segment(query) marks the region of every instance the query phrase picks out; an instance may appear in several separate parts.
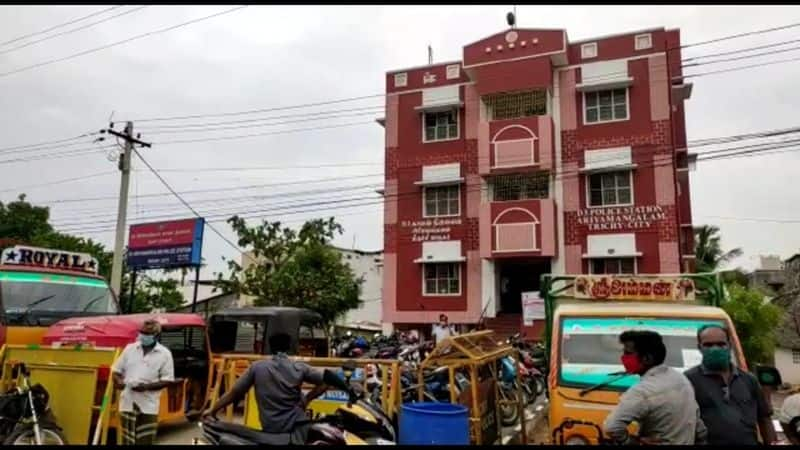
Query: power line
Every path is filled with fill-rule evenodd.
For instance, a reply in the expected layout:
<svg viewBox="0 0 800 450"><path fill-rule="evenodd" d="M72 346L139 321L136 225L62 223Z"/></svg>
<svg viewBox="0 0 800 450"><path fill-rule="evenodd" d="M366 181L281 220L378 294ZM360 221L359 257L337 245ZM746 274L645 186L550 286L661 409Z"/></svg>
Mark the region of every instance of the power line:
<svg viewBox="0 0 800 450"><path fill-rule="evenodd" d="M174 30L186 26L240 10L245 8L249 5L244 5L217 13L192 20L168 27L141 34L119 41L59 58L49 60L10 71L6 72L0 73L0 77L4 77L18 73L49 65L86 55L154 35Z"/></svg>
<svg viewBox="0 0 800 450"><path fill-rule="evenodd" d="M83 181L89 178L93 178L107 175L117 173L114 171L108 171L102 172L89 174L80 176L57 180L45 183L36 184L17 187L0 190L0 192L22 191L23 190L41 187L45 187L49 186L77 181Z"/></svg>
<svg viewBox="0 0 800 450"><path fill-rule="evenodd" d="M152 132L149 135L157 136L167 134L197 132L210 132L230 130L250 128L268 127L305 122L342 118L356 117L368 115L374 115L379 111L368 111L364 112L336 115L332 115L321 117L313 117L270 123L254 123L243 125L228 126L199 129L191 129L187 130L177 129Z"/></svg>
<svg viewBox="0 0 800 450"><path fill-rule="evenodd" d="M8 44L16 42L27 38L46 33L50 31L82 21L87 19L122 7L122 5L118 5L98 11L82 17L63 23L56 25L46 29L25 35L0 43L0 46L4 46Z"/></svg>
<svg viewBox="0 0 800 450"><path fill-rule="evenodd" d="M183 205L187 207L197 218L202 218L202 216L172 188L169 184L142 156L134 146L132 149L137 156L175 197L179 199ZM228 244L242 255L248 255L238 247L239 246L234 243L225 236L215 227L206 221L205 225L221 238Z"/></svg>
<svg viewBox="0 0 800 450"><path fill-rule="evenodd" d="M43 42L62 36L74 33L91 27L138 11L147 8L147 6L142 6L99 20L77 28L52 35L14 47L0 51L0 55L8 53L34 45Z"/></svg>
<svg viewBox="0 0 800 450"><path fill-rule="evenodd" d="M303 117L308 117L324 115L347 112L351 112L369 110L377 110L384 109L384 105L378 105L374 106L370 106L354 108L339 109L320 111L308 112L296 114L288 114L276 116L272 116L250 119L241 119L229 121L197 123L193 123L176 125L163 125L148 127L140 127L139 130L151 132L166 129L175 129L203 127L208 127L220 125L226 125L258 122L270 120Z"/></svg>
<svg viewBox="0 0 800 450"><path fill-rule="evenodd" d="M693 61L699 59L714 58L715 57L724 56L741 53L745 53L751 51L772 48L793 43L797 43L800 42L800 39L794 39L775 43L762 45L748 48L710 54L702 55L694 57L684 58L682 62L688 62Z"/></svg>
<svg viewBox="0 0 800 450"><path fill-rule="evenodd" d="M167 141L154 142L155 144L162 145L180 144L206 142L230 140L273 135L288 134L300 132L313 131L348 127L369 124L374 124L373 120L368 122L355 122L326 126L314 127L259 133L240 135L225 136L206 138L191 139Z"/></svg>
<svg viewBox="0 0 800 450"><path fill-rule="evenodd" d="M759 34L763 34L767 33L796 27L800 26L800 23L793 23L787 25L765 29L731 35L704 41L683 45L680 47L681 49L686 48L699 46L738 38L743 37Z"/></svg>
<svg viewBox="0 0 800 450"><path fill-rule="evenodd" d="M228 207L215 209L206 213L207 218L218 217L228 217L233 214L237 214L247 219L252 214L266 212L275 213L280 211L285 212L298 208L313 206L324 206L336 204L350 203L339 207L346 208L364 205L364 203L351 203L352 202L363 201L383 203L391 197L412 196L418 196L419 192L415 190L391 195L385 195L383 199L376 199L367 197L347 198L341 198L302 204L293 203L273 206L274 207L266 210L254 210L250 207L247 212L241 212L237 209L232 210ZM729 149L724 149L705 153L703 158L698 158L699 162L717 159L724 159L743 156L751 156L755 153L771 151L772 149L787 147L783 145L746 150L742 150L752 146L737 147ZM554 174L555 179L563 178L569 175L579 176L580 170L565 172ZM661 165L672 165L674 161L670 159L660 163L655 162L640 166L642 168ZM61 226L68 226L79 227L86 224L93 225L100 225L97 221L64 224ZM151 216L144 220L174 218L171 214L164 216ZM479 190L485 190L481 187L470 189ZM274 206L281 206L275 209Z"/></svg>
<svg viewBox="0 0 800 450"><path fill-rule="evenodd" d="M0 148L0 153L5 152L11 150L26 149L54 144L59 144L76 140L97 135L100 133L98 132L88 132L86 133L68 138L50 141L41 142L36 144L29 144Z"/></svg>

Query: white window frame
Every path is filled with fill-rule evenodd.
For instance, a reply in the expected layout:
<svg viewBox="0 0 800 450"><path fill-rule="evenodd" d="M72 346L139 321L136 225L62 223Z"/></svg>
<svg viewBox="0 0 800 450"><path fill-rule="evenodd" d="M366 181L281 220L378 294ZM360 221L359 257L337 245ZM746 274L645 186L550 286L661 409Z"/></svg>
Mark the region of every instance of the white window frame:
<svg viewBox="0 0 800 450"><path fill-rule="evenodd" d="M455 185L447 184L449 185L423 186L422 205L422 214L423 218L431 218L454 217L460 217L462 209L461 198L461 184L453 184ZM427 193L428 189L450 188L454 186L457 190L458 210L457 214L435 215L428 215L427 212L426 203Z"/></svg>
<svg viewBox="0 0 800 450"><path fill-rule="evenodd" d="M643 50L652 48L652 33L646 33L644 34L635 35L634 40L635 50ZM647 40L646 45L639 46L640 38L646 38Z"/></svg>
<svg viewBox="0 0 800 450"><path fill-rule="evenodd" d="M586 195L586 208L591 209L611 207L618 207L633 206L635 202L634 195L633 170L611 170L606 170L586 173L585 185ZM629 173L630 203L607 204L597 205L591 205L591 184L590 177L597 175L601 176L613 173L624 172L626 171ZM601 183L601 190L602 188L602 181Z"/></svg>
<svg viewBox="0 0 800 450"><path fill-rule="evenodd" d="M586 43L581 45L581 59L590 59L598 57L598 45L596 41L591 43Z"/></svg>
<svg viewBox="0 0 800 450"><path fill-rule="evenodd" d="M633 259L633 274L629 275L635 275L638 274L638 257L617 257L609 255L609 257L599 258L594 258L588 259L588 271L590 275L605 275L603 274L597 274L593 272L593 264L595 260L599 260L618 259L618 260L625 259ZM618 274L621 275L628 275L628 274ZM607 274L610 275L617 275L615 274Z"/></svg>
<svg viewBox="0 0 800 450"><path fill-rule="evenodd" d="M791 349L792 363L798 365L796 364L800 364L800 349L793 349L795 348Z"/></svg>
<svg viewBox="0 0 800 450"><path fill-rule="evenodd" d="M628 86L623 88L603 89L592 91L587 91L582 93L583 97L583 125L588 126L601 124L605 124L630 120L631 115L630 108L630 95ZM612 91L612 115L614 114L613 91L621 89L625 89L625 94L626 116L623 118L616 118L608 120L601 120L599 112L599 92ZM598 120L593 122L587 122L587 103L586 98L587 94L593 94L598 92L598 103L597 107L598 111Z"/></svg>
<svg viewBox="0 0 800 450"><path fill-rule="evenodd" d="M421 264L422 268L422 291L423 297L457 297L462 295L462 264L459 262L441 262L437 263L425 263ZM456 273L458 280L458 293L448 293L444 294L438 293L428 293L426 287L427 282L426 273L426 269L428 265L441 265L439 264L457 265Z"/></svg>
<svg viewBox="0 0 800 450"><path fill-rule="evenodd" d="M421 128L422 136L422 143L437 143L441 142L454 141L460 139L460 110L454 107L453 110L443 111L427 112L423 111L421 114L421 120L422 124ZM443 139L436 139L435 137L431 140L426 140L426 116L429 114L437 114L443 113L447 112L454 113L456 125L456 136Z"/></svg>

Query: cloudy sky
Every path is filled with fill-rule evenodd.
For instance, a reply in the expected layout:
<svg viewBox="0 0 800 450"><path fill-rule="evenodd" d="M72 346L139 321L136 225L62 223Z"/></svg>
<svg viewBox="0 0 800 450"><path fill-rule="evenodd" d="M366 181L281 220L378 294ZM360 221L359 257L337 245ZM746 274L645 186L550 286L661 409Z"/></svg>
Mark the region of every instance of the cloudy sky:
<svg viewBox="0 0 800 450"><path fill-rule="evenodd" d="M295 223L320 214L335 214L346 229L337 245L378 250L382 245L382 209L372 191L382 183L383 129L373 121L381 115L385 71L427 63L427 44L433 45L435 61L460 60L463 45L504 29L508 6L340 6L255 6L53 64L30 67L230 9L230 6L124 6L57 30L22 40L18 38L110 7L0 7L0 201L8 201L25 191L30 201L51 206L53 222L63 230L85 235L112 245L119 180L113 151L87 137L31 150L20 146L69 138L106 127L111 116L114 121L134 120L143 140L155 143L142 154L202 214L217 219L235 211ZM694 223L717 224L722 230L725 247L740 246L746 253L736 264L751 268L758 254L777 254L784 258L800 250L800 190L795 185L800 155L791 151L772 155L701 162L691 176ZM522 6L517 7L519 27L565 28L571 41L651 27L680 28L685 45L733 34L800 22L800 7L583 6ZM799 61L697 78L687 107L688 139L693 140L797 126ZM134 162L128 222L190 214L138 160ZM684 59L797 39L800 28L790 29L685 49ZM238 256L222 239L207 230L204 254L210 264L204 277L222 268L221 256ZM795 51L749 60L702 66L686 72L696 73L796 57ZM215 114L278 108L369 96L361 100L248 114L209 116ZM116 16L121 16L32 45L28 43ZM214 225L231 239L234 235L223 221ZM157 121L147 120L197 115L206 117Z"/></svg>

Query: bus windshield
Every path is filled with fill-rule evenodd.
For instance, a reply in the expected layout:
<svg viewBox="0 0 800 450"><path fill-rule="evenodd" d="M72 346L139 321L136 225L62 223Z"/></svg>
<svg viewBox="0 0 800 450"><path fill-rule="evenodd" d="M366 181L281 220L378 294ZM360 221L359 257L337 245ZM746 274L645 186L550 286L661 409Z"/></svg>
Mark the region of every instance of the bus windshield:
<svg viewBox="0 0 800 450"><path fill-rule="evenodd" d="M110 289L105 281L88 277L43 273L0 271L0 306L8 319L30 315L64 318L83 315L118 314L118 308Z"/></svg>
<svg viewBox="0 0 800 450"><path fill-rule="evenodd" d="M708 324L724 325L722 320L706 319L653 318L575 317L566 317L561 320L560 367L559 380L561 384L583 388L611 381L605 388L616 390L625 390L638 382L639 376L635 375L620 377L616 374L624 371L620 358L622 354L622 346L619 342L619 335L626 330L636 329L656 331L661 335L667 350L665 364L678 370L683 371L699 364L702 358L697 346L696 332L702 326Z"/></svg>

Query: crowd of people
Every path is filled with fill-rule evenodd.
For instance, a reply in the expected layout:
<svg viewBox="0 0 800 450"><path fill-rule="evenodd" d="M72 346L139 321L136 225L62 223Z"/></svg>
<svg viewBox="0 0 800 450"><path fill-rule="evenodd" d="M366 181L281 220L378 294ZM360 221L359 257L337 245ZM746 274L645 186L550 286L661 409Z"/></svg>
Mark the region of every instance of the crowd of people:
<svg viewBox="0 0 800 450"><path fill-rule="evenodd" d="M619 338L623 348L621 361L627 374L640 375L640 381L624 393L604 424L604 432L612 441L622 444L681 444L744 445L761 443L776 444L777 439L772 420L772 408L756 377L732 364L730 333L724 326L708 325L697 330L697 346L702 355L702 362L683 373L665 364L667 353L662 337L655 331L632 330L622 333ZM237 382L204 416L213 417L218 411L242 397L251 387L255 387L263 430L275 432L298 431L297 442L303 442L302 429L295 425L305 419L305 406L329 386L348 389L335 373L315 369L303 363L289 360L286 356L291 338L284 333L270 337L270 346L276 354L274 358L254 363ZM157 341L160 329L158 322L149 320L142 325L138 341L126 347L112 369L114 383L120 391L120 406L123 444L151 445L155 439L161 389L175 383L173 361L169 350ZM800 392L787 398L776 416L791 444L800 444ZM432 329L433 338L438 342L457 333L444 314ZM305 381L319 387L304 396L300 388ZM637 436L629 435L629 425L635 421L639 426Z"/></svg>

